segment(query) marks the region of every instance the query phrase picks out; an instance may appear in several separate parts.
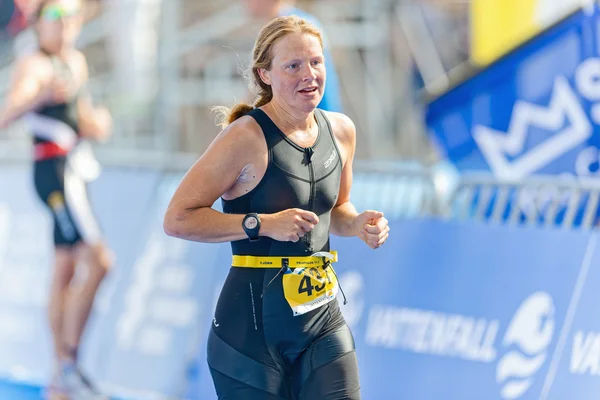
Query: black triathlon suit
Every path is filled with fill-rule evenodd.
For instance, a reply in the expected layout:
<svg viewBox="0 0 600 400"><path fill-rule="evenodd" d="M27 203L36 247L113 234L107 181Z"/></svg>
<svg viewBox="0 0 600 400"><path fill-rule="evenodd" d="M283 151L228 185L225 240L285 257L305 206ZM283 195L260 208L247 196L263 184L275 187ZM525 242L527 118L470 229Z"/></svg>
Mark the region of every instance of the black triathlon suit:
<svg viewBox="0 0 600 400"><path fill-rule="evenodd" d="M80 93L67 102L60 104L45 105L28 114L26 118L33 136L34 154L33 178L35 190L40 198L52 213L54 226L54 242L56 246L72 246L81 242L92 243L100 239L101 232L88 200L86 183L72 163L71 157L80 140L78 122L77 103ZM73 82L73 77L68 66L57 57L47 54L50 59L57 74Z"/></svg>
<svg viewBox="0 0 600 400"><path fill-rule="evenodd" d="M208 340L208 362L219 400L360 400L360 389L354 339L343 317L336 299L307 313L295 317L284 296L280 268L254 268L232 267L221 291ZM319 222L312 231L296 242L280 242L261 236L259 241L251 242L247 239L231 242L233 255L272 256L307 256L320 251L329 251L329 231L331 211L337 202L339 192L342 168L341 158L328 120L320 109L314 110L318 126L318 138L312 147L302 148L286 137L262 110L256 109L247 114L255 119L262 128L269 151L269 161L265 175L256 188L237 199L222 202L224 212L233 214L260 213L269 214L292 208L308 209L318 215Z"/></svg>

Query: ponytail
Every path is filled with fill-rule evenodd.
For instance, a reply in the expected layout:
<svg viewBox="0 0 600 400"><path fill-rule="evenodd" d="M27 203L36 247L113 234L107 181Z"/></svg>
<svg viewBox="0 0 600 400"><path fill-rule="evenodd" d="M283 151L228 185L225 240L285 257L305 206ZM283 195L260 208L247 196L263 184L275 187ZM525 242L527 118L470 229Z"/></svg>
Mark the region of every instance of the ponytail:
<svg viewBox="0 0 600 400"><path fill-rule="evenodd" d="M238 103L231 109L225 106L221 106L213 107L212 111L217 112L216 122L217 126L220 126L223 130L231 123L245 115L249 112L255 108L247 103Z"/></svg>
<svg viewBox="0 0 600 400"><path fill-rule="evenodd" d="M212 110L217 113L216 122L217 125L224 129L229 125L254 109L265 105L271 101L273 96L270 87L265 85L268 89L261 88L260 94L255 101L254 106L243 102L237 104L231 108L221 106L213 107Z"/></svg>

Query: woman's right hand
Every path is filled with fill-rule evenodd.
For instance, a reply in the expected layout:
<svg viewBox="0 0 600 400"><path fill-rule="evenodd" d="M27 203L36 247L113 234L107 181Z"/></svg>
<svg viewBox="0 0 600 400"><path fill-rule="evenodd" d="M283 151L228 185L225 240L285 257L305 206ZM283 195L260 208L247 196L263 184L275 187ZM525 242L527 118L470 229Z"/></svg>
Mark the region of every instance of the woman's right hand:
<svg viewBox="0 0 600 400"><path fill-rule="evenodd" d="M97 107L94 111L94 116L97 124L100 128L98 130L98 134L95 139L99 142L103 143L109 140L112 134L113 120L111 115L109 111L106 107Z"/></svg>
<svg viewBox="0 0 600 400"><path fill-rule="evenodd" d="M297 242L307 233L313 230L315 226L319 221L318 217L315 213L297 208L293 208L272 214L261 214L261 224L260 235L269 237L277 241L288 242Z"/></svg>

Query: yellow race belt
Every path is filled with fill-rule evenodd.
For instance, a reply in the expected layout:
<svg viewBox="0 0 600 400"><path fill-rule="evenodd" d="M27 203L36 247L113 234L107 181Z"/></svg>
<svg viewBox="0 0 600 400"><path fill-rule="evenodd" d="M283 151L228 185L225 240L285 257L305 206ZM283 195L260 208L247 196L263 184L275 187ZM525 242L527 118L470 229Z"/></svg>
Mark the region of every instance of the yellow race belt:
<svg viewBox="0 0 600 400"><path fill-rule="evenodd" d="M279 268L283 273L282 283L284 295L295 316L304 314L320 307L330 302L336 298L339 288L338 280L331 264L338 261L336 250L329 252L319 252L309 256L294 256L290 257L276 256L250 256L232 255L232 267L251 268Z"/></svg>

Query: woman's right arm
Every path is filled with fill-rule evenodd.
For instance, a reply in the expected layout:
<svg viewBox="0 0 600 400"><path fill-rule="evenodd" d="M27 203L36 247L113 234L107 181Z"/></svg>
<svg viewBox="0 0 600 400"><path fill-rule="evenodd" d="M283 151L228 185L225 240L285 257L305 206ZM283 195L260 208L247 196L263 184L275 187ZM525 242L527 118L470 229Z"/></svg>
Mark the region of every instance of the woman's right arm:
<svg viewBox="0 0 600 400"><path fill-rule="evenodd" d="M246 118L242 118L230 125L220 133L205 152L188 171L180 183L173 196L164 217L164 229L166 234L187 240L203 242L222 242L241 239L246 236L242 228L243 215L230 215L221 213L211 208L215 201L232 187L244 166L253 162L253 158L262 156L266 147L261 150L259 139L250 125Z"/></svg>
<svg viewBox="0 0 600 400"><path fill-rule="evenodd" d="M0 129L4 128L28 112L33 110L39 106L44 100L45 91L42 86L40 70L40 61L39 57L33 56L28 56L17 63L15 67L8 93L3 106L0 110Z"/></svg>
<svg viewBox="0 0 600 400"><path fill-rule="evenodd" d="M190 169L181 181L172 198L164 217L164 230L167 235L193 241L214 243L239 240L247 238L242 226L243 215L225 214L211 208L215 201L230 189L235 183L243 168L247 165L256 163L262 159L265 163L268 156L263 134L258 126L251 117L242 117L223 130L200 158ZM296 241L306 232L310 231L318 221L317 216L311 212L297 209L292 209L273 214L261 214L261 223L260 236L267 236L277 240Z"/></svg>

